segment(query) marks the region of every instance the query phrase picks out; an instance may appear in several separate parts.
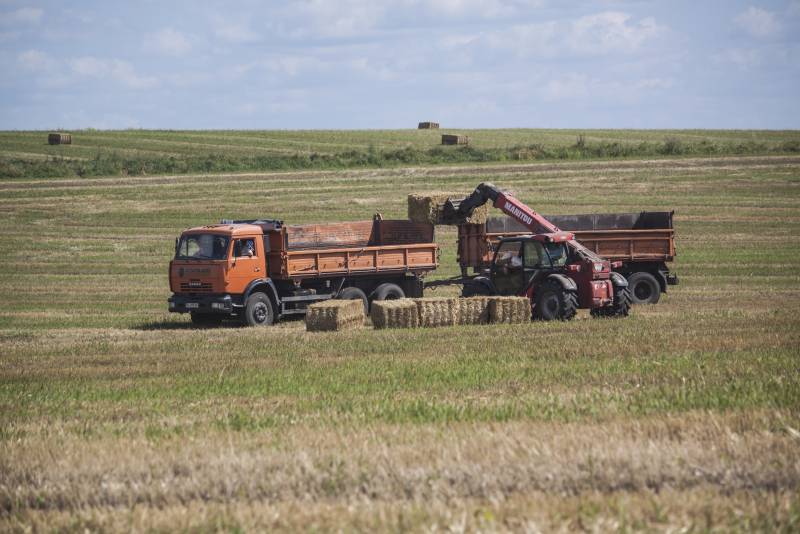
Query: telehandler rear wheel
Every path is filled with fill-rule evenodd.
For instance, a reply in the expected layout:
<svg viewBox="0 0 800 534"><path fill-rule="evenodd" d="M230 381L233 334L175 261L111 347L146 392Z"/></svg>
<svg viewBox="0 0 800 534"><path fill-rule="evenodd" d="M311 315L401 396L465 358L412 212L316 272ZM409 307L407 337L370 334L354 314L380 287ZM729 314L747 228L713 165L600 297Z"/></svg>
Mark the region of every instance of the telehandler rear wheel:
<svg viewBox="0 0 800 534"><path fill-rule="evenodd" d="M573 291L567 290L559 283L550 281L545 283L537 290L534 298L533 317L536 320L571 320L576 314L578 306L577 294Z"/></svg>

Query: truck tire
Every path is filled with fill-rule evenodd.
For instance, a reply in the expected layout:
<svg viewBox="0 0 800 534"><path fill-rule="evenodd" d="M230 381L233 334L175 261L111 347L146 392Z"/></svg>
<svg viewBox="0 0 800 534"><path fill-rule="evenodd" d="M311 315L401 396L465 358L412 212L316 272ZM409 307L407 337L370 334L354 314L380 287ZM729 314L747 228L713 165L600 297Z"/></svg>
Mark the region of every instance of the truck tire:
<svg viewBox="0 0 800 534"><path fill-rule="evenodd" d="M354 287L346 287L340 291L336 298L343 300L361 300L363 304L365 314L369 314L369 303L366 294L361 289Z"/></svg>
<svg viewBox="0 0 800 534"><path fill-rule="evenodd" d="M378 301L400 299L405 298L405 292L398 286L391 283L383 283L376 288L371 295L370 301Z"/></svg>
<svg viewBox="0 0 800 534"><path fill-rule="evenodd" d="M576 292L565 289L560 283L553 281L547 281L540 286L535 295L534 300L533 318L536 320L571 320L576 315L578 304L577 296Z"/></svg>
<svg viewBox="0 0 800 534"><path fill-rule="evenodd" d="M218 326L222 323L223 315L215 314L210 314L198 313L194 312L190 314L191 318L192 325L196 327L209 327Z"/></svg>
<svg viewBox="0 0 800 534"><path fill-rule="evenodd" d="M631 293L629 287L622 287L614 286L614 297L612 305L602 308L591 309L590 314L594 317L623 317L628 316L631 304Z"/></svg>
<svg viewBox="0 0 800 534"><path fill-rule="evenodd" d="M660 300L661 289L660 285L655 277L651 274L647 272L636 272L627 277L631 296L631 300L633 304L655 304Z"/></svg>
<svg viewBox="0 0 800 534"><path fill-rule="evenodd" d="M265 294L261 292L255 292L249 296L246 302L244 315L245 321L249 326L268 326L274 323L274 311L272 303L269 297Z"/></svg>

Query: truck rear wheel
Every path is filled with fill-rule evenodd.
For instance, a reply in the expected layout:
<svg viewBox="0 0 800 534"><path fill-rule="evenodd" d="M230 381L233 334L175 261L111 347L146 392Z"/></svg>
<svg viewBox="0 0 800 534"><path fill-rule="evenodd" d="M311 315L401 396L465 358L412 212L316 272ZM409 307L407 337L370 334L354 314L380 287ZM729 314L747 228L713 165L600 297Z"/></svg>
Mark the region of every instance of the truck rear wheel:
<svg viewBox="0 0 800 534"><path fill-rule="evenodd" d="M654 276L647 272L637 272L632 274L627 278L629 285L631 296L631 300L633 304L655 304L660 300L661 289L660 285Z"/></svg>
<svg viewBox="0 0 800 534"><path fill-rule="evenodd" d="M371 296L371 301L378 301L400 299L405 298L405 292L398 286L391 283L382 283L373 292Z"/></svg>
<svg viewBox="0 0 800 534"><path fill-rule="evenodd" d="M533 318L537 320L570 320L576 315L578 304L576 292L565 289L561 284L556 282L545 282L536 293L534 300Z"/></svg>
<svg viewBox="0 0 800 534"><path fill-rule="evenodd" d="M267 326L273 324L274 320L274 312L272 303L269 297L265 293L257 292L249 296L246 302L245 309L245 321L250 326Z"/></svg>
<svg viewBox="0 0 800 534"><path fill-rule="evenodd" d="M361 289L354 287L346 287L340 291L336 298L343 300L361 300L363 304L364 308L365 314L369 314L369 303L366 294Z"/></svg>
<svg viewBox="0 0 800 534"><path fill-rule="evenodd" d="M614 297L612 305L602 308L592 309L590 313L593 317L623 317L628 316L631 304L631 293L629 287L620 287L614 286Z"/></svg>

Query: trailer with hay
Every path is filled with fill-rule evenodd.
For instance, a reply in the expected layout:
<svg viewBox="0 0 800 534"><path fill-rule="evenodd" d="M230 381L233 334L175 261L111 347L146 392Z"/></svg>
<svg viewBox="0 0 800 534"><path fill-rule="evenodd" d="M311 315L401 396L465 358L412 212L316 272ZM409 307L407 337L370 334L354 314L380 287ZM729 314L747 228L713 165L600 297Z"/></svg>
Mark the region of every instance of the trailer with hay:
<svg viewBox="0 0 800 534"><path fill-rule="evenodd" d="M419 217L425 215L436 224L460 225L485 224L487 219L482 215L479 220L470 220L479 211L491 205L499 209L525 229L524 234L500 239L487 269L475 276L467 276L431 282L426 287L456 284L463 286L462 296L525 296L530 300L533 317L542 320L568 320L573 318L579 308L589 309L593 317L628 316L631 298L627 280L620 274L612 271L612 263L578 242L572 232L564 231L506 191L501 190L491 183L480 183L470 195L462 198L446 198L431 194L430 205L436 207L418 208L425 205L418 199L409 199L409 217ZM614 267L620 266L622 262L614 262Z"/></svg>
<svg viewBox="0 0 800 534"><path fill-rule="evenodd" d="M673 219L674 212L668 211L653 212L643 211L636 213L613 213L545 216L545 218L563 230L573 233L577 241L600 256L619 265L613 269L628 280L632 302L636 304L654 304L659 301L661 293L666 293L668 286L678 284L677 274L671 273L667 263L674 260L676 253ZM490 268L495 250L502 239L526 235L531 232L511 217L491 217L476 221L466 221L458 226L457 256L463 276L467 276L470 268L477 275Z"/></svg>
<svg viewBox="0 0 800 534"><path fill-rule="evenodd" d="M433 224L403 220L385 220L377 214L374 220L321 224L285 225L282 221L268 219L246 220L225 220L218 224L187 229L176 241L175 254L169 268L171 295L168 301L170 312L190 313L195 324L215 324L227 317L237 318L251 325L268 325L283 317L306 314L311 304L331 299L358 300L365 312L372 301L378 301L422 296L424 277L438 266L438 247L435 241Z"/></svg>

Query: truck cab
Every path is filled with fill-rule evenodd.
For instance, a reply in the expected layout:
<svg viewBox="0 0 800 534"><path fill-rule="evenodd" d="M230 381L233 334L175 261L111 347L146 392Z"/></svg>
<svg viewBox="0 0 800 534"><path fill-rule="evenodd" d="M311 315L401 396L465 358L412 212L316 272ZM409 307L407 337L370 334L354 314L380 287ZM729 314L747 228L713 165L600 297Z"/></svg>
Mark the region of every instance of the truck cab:
<svg viewBox="0 0 800 534"><path fill-rule="evenodd" d="M221 224L192 228L184 231L176 243L175 255L169 266L170 289L174 294L168 299L170 312L190 313L194 323L209 323L221 320L223 316L235 313L244 306L243 297L249 284L255 279L264 277L267 272L267 253L263 230L260 226L245 224Z"/></svg>

